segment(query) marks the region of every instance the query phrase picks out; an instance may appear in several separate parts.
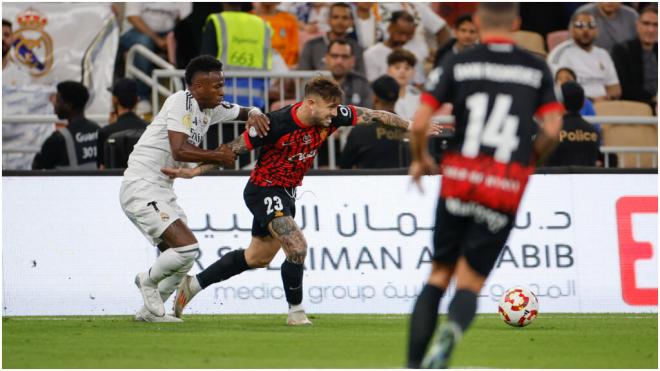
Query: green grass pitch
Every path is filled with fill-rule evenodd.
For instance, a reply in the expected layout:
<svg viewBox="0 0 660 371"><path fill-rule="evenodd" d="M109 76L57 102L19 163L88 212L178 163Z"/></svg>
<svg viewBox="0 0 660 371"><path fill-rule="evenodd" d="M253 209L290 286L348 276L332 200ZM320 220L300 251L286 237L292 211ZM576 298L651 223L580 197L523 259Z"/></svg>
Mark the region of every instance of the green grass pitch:
<svg viewBox="0 0 660 371"><path fill-rule="evenodd" d="M285 325L286 314L278 315L187 315L184 323L136 323L128 316L86 317L3 317L2 368L402 368L405 363L408 315L341 315L319 314L310 316L314 326L292 328ZM469 368L658 368L658 314L542 314L533 324L526 328L513 328L506 325L495 315L479 315L454 354L451 367Z"/></svg>

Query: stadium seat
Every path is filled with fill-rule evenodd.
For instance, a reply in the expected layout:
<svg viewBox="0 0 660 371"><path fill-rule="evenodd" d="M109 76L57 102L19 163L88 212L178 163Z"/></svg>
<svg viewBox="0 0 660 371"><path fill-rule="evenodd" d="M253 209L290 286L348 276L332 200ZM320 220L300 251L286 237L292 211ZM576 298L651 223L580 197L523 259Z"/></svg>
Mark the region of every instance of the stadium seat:
<svg viewBox="0 0 660 371"><path fill-rule="evenodd" d="M539 34L535 32L527 31L518 31L514 33L513 38L516 44L517 45L527 50L544 58L547 56L547 52L545 48L543 37Z"/></svg>
<svg viewBox="0 0 660 371"><path fill-rule="evenodd" d="M546 42L548 50L548 52L551 52L554 48L556 46L562 42L569 39L570 35L569 31L565 30L559 30L561 31L556 31L548 33L546 37Z"/></svg>
<svg viewBox="0 0 660 371"><path fill-rule="evenodd" d="M603 146L647 147L657 147L658 141L657 125L625 124L602 124ZM610 101L598 102L594 104L594 108L598 116L653 116L651 107L644 103L623 100L621 101ZM642 167L647 168L657 167L657 155L648 153L640 154L639 166L637 166L637 156L634 152L625 154L618 154L619 167L630 168Z"/></svg>

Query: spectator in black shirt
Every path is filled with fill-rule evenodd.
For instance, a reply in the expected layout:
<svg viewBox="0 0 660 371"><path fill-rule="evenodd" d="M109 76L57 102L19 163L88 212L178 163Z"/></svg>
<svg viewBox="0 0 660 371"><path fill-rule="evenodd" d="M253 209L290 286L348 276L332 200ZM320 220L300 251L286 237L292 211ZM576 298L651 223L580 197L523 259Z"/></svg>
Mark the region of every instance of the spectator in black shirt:
<svg viewBox="0 0 660 371"><path fill-rule="evenodd" d="M138 100L137 89L137 84L135 80L123 78L116 81L112 88L112 93L113 115L116 119L108 125L100 129L98 133L97 158L97 164L100 169L114 167L127 168L126 161L120 161L123 163L112 166L109 158L105 158L105 146L108 139L112 134L128 130L145 131L147 123L137 116L134 111ZM127 160L130 151L122 156Z"/></svg>
<svg viewBox="0 0 660 371"><path fill-rule="evenodd" d="M364 125L352 127L343 151L340 164L340 168L394 168L408 166L408 147L404 146L402 141L407 135L405 130L377 125ZM399 96L399 85L395 79L387 75L383 75L371 84L374 95L374 109L386 111L394 113L394 106Z"/></svg>
<svg viewBox="0 0 660 371"><path fill-rule="evenodd" d="M657 5L653 4L648 6L643 9L636 23L638 37L615 45L611 54L620 82L622 90L622 99L644 102L655 108L657 101L658 69L658 24Z"/></svg>
<svg viewBox="0 0 660 371"><path fill-rule="evenodd" d="M454 26L454 30L455 38L450 39L444 46L437 51L435 58L434 67L442 66L447 59L453 55L457 54L477 44L478 42L478 36L476 27L473 22L471 14L465 14L458 17Z"/></svg>
<svg viewBox="0 0 660 371"><path fill-rule="evenodd" d="M573 81L569 81L560 86L566 112L563 117L563 127L560 133L558 146L546 162L545 166L600 166L599 156L600 156L599 144L600 140L598 131L589 123L584 120L579 112L584 101L584 90L580 85Z"/></svg>
<svg viewBox="0 0 660 371"><path fill-rule="evenodd" d="M56 131L46 139L40 151L35 157L32 164L32 169L96 169L98 124L85 118L84 109L89 97L87 89L83 84L73 81L65 81L58 84L56 98L54 104L54 110L58 118L67 120L67 126Z"/></svg>

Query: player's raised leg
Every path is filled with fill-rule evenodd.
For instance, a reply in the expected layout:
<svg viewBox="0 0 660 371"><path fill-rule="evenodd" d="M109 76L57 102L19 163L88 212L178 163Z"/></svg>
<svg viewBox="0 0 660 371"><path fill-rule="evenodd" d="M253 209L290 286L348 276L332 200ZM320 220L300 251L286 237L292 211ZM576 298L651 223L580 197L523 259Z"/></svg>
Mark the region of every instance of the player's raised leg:
<svg viewBox="0 0 660 371"><path fill-rule="evenodd" d="M477 272L469 265L464 257L461 257L456 265L455 275L457 282L457 287L455 295L450 303L448 311L447 322L443 324L439 327L437 340L432 346L424 360L422 366L425 368L447 368L449 360L455 346L471 323L475 316L477 307L477 300L478 294L485 281L486 277Z"/></svg>
<svg viewBox="0 0 660 371"><path fill-rule="evenodd" d="M245 250L234 250L224 255L218 260L201 272L195 276L189 276L184 277L179 286L174 302L174 312L176 317L181 317L183 310L196 294L212 284L224 281L249 269L259 268L267 266L280 248L280 242L271 237L263 237L253 236L249 247Z"/></svg>
<svg viewBox="0 0 660 371"><path fill-rule="evenodd" d="M307 317L304 309L302 305L303 293L303 284L304 262L307 251L307 244L303 234L291 216L282 216L273 219L268 226L271 233L281 244L287 257L281 266L281 274L286 298L289 305L289 310L287 324L292 325L310 325L312 324Z"/></svg>
<svg viewBox="0 0 660 371"><path fill-rule="evenodd" d="M190 230L180 218L171 223L167 228L161 237L171 247L160 254L150 269L146 272L139 273L136 277L135 281L142 294L146 308L155 315L160 317L164 315L165 311L162 298L158 290L158 283L178 272L186 272L190 269L199 250L199 246L194 236Z"/></svg>
<svg viewBox="0 0 660 371"><path fill-rule="evenodd" d="M428 282L423 288L418 297L410 320L410 332L408 346L408 368L420 368L421 364L428 345L435 330L438 317L438 309L442 298L446 290L454 270L454 266L449 264L440 263L435 261L432 266L432 270Z"/></svg>

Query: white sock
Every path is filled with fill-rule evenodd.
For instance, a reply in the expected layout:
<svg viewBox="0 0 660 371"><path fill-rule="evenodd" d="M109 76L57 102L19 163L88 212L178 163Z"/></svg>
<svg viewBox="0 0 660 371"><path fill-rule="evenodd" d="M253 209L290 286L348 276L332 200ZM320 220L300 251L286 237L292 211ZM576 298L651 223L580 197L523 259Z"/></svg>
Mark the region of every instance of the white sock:
<svg viewBox="0 0 660 371"><path fill-rule="evenodd" d="M297 304L299 305L290 305L289 307L289 311L292 312L303 310L304 310L304 306L303 308L302 304Z"/></svg>
<svg viewBox="0 0 660 371"><path fill-rule="evenodd" d="M175 248L170 248L160 254L148 272L149 279L154 285L168 277L178 272L187 265L190 265L185 272L191 268L200 246L196 243L191 245Z"/></svg>

